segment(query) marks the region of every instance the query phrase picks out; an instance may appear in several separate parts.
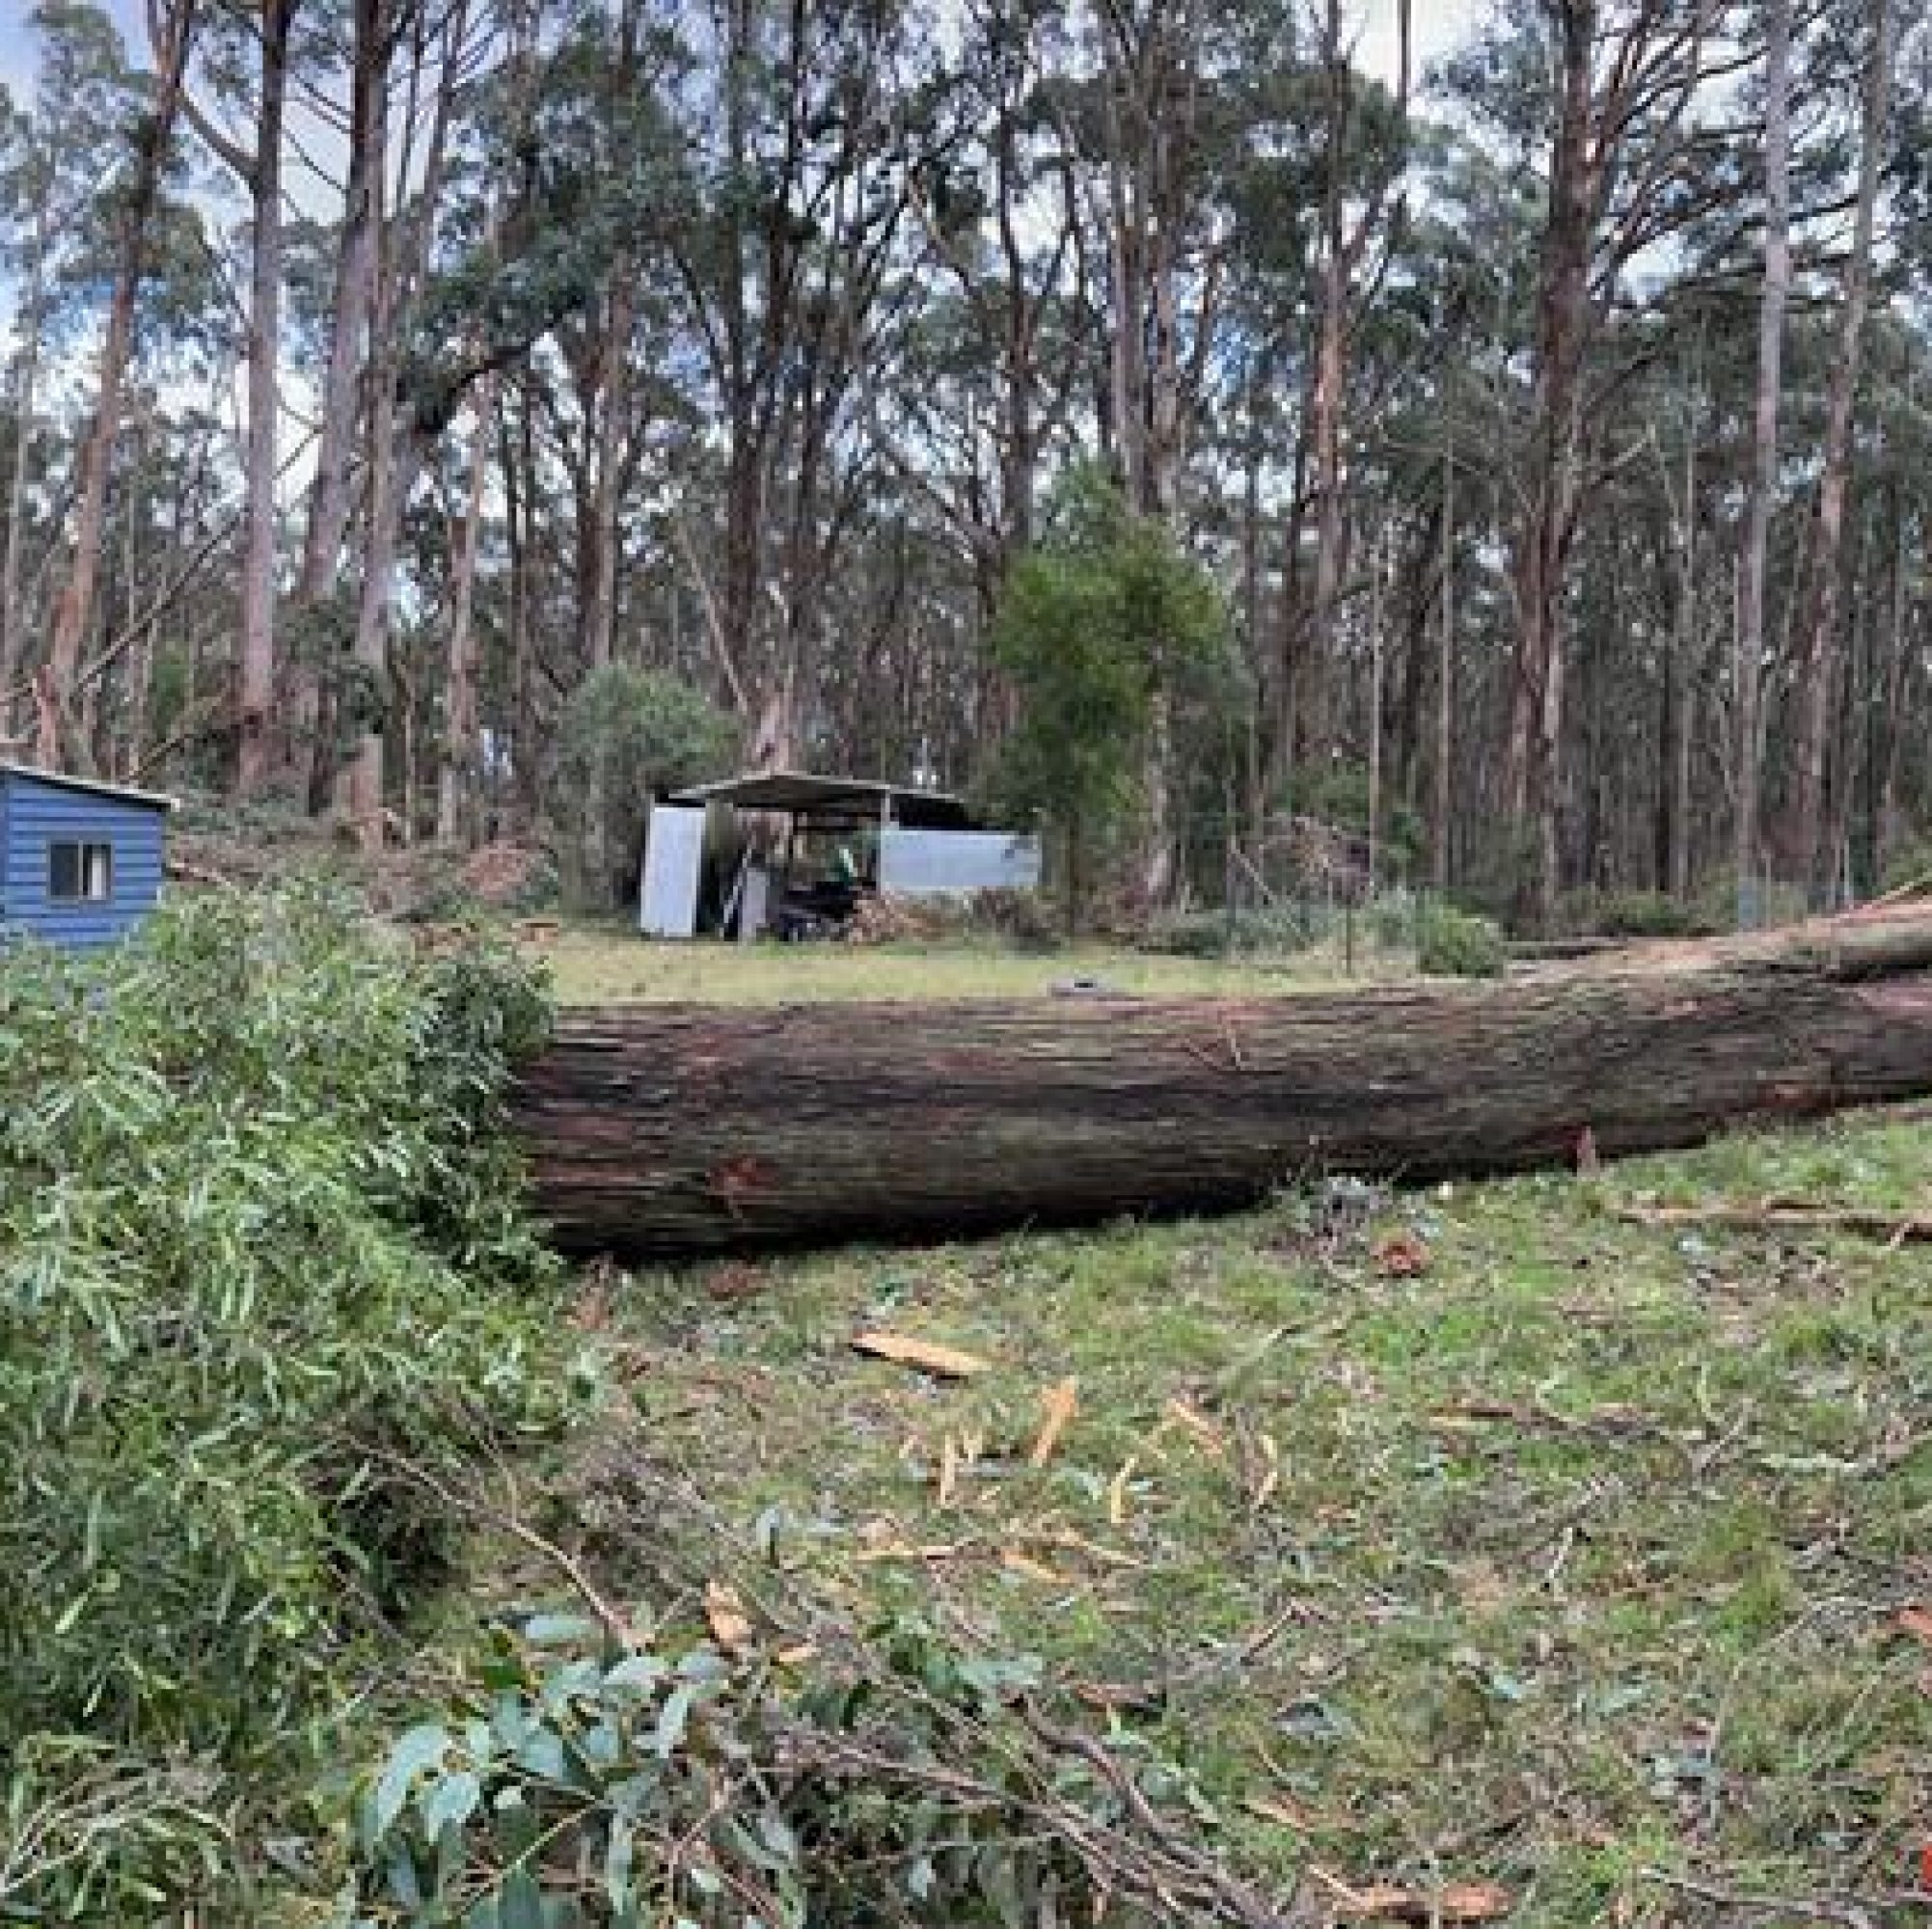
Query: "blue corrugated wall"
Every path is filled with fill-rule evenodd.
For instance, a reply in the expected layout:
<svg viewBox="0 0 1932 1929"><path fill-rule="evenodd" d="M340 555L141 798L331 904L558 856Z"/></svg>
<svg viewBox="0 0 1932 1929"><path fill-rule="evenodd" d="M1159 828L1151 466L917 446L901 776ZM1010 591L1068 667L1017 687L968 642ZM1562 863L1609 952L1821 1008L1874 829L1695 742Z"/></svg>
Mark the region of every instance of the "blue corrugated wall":
<svg viewBox="0 0 1932 1929"><path fill-rule="evenodd" d="M161 889L165 810L149 805L40 781L20 773L0 773L0 932L28 931L47 941L75 946L99 945L121 937L155 907ZM114 851L111 898L105 903L51 904L48 898L48 845L68 839L110 843Z"/></svg>

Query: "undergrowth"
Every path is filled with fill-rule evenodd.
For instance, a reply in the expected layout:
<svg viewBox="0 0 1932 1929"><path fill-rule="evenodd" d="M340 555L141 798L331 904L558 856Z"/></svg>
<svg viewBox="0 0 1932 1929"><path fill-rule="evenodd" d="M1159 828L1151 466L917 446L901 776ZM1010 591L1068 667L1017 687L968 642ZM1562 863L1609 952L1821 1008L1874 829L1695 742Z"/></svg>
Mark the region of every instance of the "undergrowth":
<svg viewBox="0 0 1932 1929"><path fill-rule="evenodd" d="M1521 1929L1922 1920L1932 1758L1932 1260L1917 1242L1644 1221L1656 1205L1801 1198L1901 1213L1923 1209L1926 1127L1880 1115L1573 1176L1392 1194L1336 1181L1241 1219L715 1267L697 1280L644 1277L605 1297L613 1356L639 1410L633 1426L559 1469L555 1526L615 1585L693 1598L721 1579L744 1595L764 1643L809 1639L813 1620L912 1614L979 1654L1028 1657L1122 1759L1198 1790L1195 1833L1297 1924L1365 1919L1364 1895L1415 1921L1462 1904ZM854 1352L853 1336L881 1326L979 1356L985 1372L940 1381ZM1043 1455L1042 1431L1071 1380L1076 1406Z"/></svg>
<svg viewBox="0 0 1932 1929"><path fill-rule="evenodd" d="M507 1067L545 1021L538 985L511 956L478 944L421 957L320 892L204 895L157 917L138 943L93 961L24 947L0 964L0 1918L139 1922L203 1898L236 1920L264 1819L329 1756L340 1713L384 1667L414 1599L438 1580L452 1527L397 1468L459 1466L487 1443L554 1426L570 1404L569 1380L550 1312L554 1268L517 1215L515 1174L498 1128Z"/></svg>

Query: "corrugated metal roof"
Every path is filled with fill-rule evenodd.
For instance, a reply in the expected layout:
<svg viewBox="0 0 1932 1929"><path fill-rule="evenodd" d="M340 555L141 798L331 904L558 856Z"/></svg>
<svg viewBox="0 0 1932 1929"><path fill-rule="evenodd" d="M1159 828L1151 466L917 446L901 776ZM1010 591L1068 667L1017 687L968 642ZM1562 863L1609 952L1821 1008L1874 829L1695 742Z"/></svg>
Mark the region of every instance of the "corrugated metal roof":
<svg viewBox="0 0 1932 1929"><path fill-rule="evenodd" d="M694 804L721 801L743 809L787 812L846 811L874 815L888 801L899 822L930 829L966 828L973 821L966 804L957 795L877 780L785 772L745 774L685 789L673 795L672 802Z"/></svg>
<svg viewBox="0 0 1932 1929"><path fill-rule="evenodd" d="M177 800L169 795L42 769L21 762L0 759L0 777L16 777L144 806L171 811L177 807Z"/></svg>

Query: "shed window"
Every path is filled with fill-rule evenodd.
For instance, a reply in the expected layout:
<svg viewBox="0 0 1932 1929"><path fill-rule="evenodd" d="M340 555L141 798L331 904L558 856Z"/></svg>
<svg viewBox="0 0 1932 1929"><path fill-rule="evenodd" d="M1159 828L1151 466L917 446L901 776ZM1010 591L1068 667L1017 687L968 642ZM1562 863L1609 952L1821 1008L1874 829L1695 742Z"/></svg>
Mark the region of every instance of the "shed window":
<svg viewBox="0 0 1932 1929"><path fill-rule="evenodd" d="M68 904L105 903L112 898L113 846L105 842L57 841L48 845L48 894L51 902Z"/></svg>

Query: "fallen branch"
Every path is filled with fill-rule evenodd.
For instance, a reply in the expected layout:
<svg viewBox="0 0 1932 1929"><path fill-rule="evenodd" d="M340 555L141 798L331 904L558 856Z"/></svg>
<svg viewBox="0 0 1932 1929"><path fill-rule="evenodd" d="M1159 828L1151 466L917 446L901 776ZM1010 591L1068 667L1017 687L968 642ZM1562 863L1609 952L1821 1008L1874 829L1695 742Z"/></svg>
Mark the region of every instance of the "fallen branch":
<svg viewBox="0 0 1932 1929"><path fill-rule="evenodd" d="M1735 1915L1784 1917L1791 1921L1841 1924L1844 1929L1876 1929L1882 1915L1904 1909L1923 1911L1932 1906L1932 1892L1897 1892L1868 1895L1831 1893L1809 1896L1793 1896L1740 1891L1655 1868L1641 1869L1641 1880L1683 1893Z"/></svg>
<svg viewBox="0 0 1932 1929"><path fill-rule="evenodd" d="M1625 1222L1660 1228L1714 1228L1749 1231L1841 1232L1882 1240L1893 1251L1907 1243L1932 1240L1932 1207L1906 1213L1861 1208L1837 1208L1815 1204L1768 1201L1755 1204L1729 1202L1701 1206L1624 1206L1615 1215Z"/></svg>

